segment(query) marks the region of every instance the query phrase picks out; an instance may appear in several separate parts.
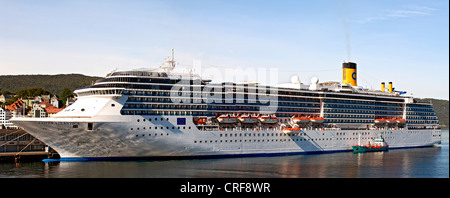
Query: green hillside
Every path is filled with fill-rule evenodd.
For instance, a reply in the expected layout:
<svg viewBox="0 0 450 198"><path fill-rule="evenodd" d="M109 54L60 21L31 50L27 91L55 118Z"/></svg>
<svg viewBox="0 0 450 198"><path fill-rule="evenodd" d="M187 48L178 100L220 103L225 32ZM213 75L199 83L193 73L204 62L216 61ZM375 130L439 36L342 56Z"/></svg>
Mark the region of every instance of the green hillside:
<svg viewBox="0 0 450 198"><path fill-rule="evenodd" d="M448 127L449 125L449 101L447 100L434 99L428 98L424 98L426 99L419 99L426 102L428 102L431 100L434 109L438 118L439 118L439 123L441 126L442 127Z"/></svg>
<svg viewBox="0 0 450 198"><path fill-rule="evenodd" d="M48 91L52 94L59 95L66 87L72 91L78 88L87 86L91 85L98 79L101 77L95 77L87 76L79 74L60 74L58 75L16 75L0 76L0 92L7 91L7 90L13 93L17 93L19 90L29 88L42 88Z"/></svg>

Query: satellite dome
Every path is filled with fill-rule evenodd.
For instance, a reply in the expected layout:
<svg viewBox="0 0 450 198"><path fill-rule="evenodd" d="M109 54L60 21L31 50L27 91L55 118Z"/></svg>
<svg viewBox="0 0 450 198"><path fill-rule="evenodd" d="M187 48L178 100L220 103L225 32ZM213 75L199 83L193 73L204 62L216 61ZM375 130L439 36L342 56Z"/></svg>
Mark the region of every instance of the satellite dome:
<svg viewBox="0 0 450 198"><path fill-rule="evenodd" d="M297 75L293 75L292 77L291 75L291 83L294 84L300 84L300 81L298 76Z"/></svg>
<svg viewBox="0 0 450 198"><path fill-rule="evenodd" d="M312 77L311 80L311 84L317 84L319 81L320 80L316 77Z"/></svg>

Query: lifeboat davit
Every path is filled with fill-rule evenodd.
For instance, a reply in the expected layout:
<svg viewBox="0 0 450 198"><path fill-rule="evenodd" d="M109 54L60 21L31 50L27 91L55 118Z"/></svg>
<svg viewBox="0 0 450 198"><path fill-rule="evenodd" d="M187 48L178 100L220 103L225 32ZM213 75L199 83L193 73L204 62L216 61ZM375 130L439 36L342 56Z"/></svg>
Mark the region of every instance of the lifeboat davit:
<svg viewBox="0 0 450 198"><path fill-rule="evenodd" d="M259 121L260 119L261 123L266 124L274 124L278 122L276 121L278 121L276 116L274 115L271 116L267 115L263 115L259 117Z"/></svg>
<svg viewBox="0 0 450 198"><path fill-rule="evenodd" d="M254 115L250 116L248 114L244 114L238 117L238 118L241 123L246 124L254 124L258 122L258 116Z"/></svg>
<svg viewBox="0 0 450 198"><path fill-rule="evenodd" d="M225 115L220 115L217 119L219 123L226 124L233 124L237 122L237 118L234 114L232 115L227 114Z"/></svg>

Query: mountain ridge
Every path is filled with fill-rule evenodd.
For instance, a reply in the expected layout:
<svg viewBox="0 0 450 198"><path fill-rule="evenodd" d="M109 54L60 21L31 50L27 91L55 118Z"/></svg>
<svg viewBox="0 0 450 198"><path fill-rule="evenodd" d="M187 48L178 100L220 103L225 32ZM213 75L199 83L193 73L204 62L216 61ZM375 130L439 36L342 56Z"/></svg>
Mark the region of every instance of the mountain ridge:
<svg viewBox="0 0 450 198"><path fill-rule="evenodd" d="M88 86L93 84L97 80L103 77L88 76L81 74L59 74L53 75L39 74L34 75L0 75L0 92L9 91L13 93L17 93L20 89L35 88L42 88L50 92L51 94L58 95L66 88L71 89L69 90L73 91L78 88Z"/></svg>

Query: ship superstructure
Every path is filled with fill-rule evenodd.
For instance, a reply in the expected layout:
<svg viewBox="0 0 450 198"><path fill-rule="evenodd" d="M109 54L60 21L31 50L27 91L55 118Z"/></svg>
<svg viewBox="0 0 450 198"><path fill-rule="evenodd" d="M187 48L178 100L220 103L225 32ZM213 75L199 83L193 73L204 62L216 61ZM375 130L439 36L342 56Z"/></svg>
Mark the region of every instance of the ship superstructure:
<svg viewBox="0 0 450 198"><path fill-rule="evenodd" d="M343 83L334 82L320 83L315 77L309 85L298 82L277 86L265 86L255 82L233 83L214 83L191 73L174 73L175 61L173 57L168 57L164 65L157 69L149 70L114 71L91 86L74 90L78 100L73 104L51 118L13 118L13 122L52 147L61 155L62 159L102 159L164 157L203 157L249 155L268 155L298 153L315 153L345 151L350 151L359 141L364 143L381 135L392 148L399 148L431 146L440 142L440 131L437 118L431 104L419 102L411 97L403 96L401 92L395 92L391 82L386 90L382 83L382 90L371 90L356 86L356 63L343 63Z"/></svg>

